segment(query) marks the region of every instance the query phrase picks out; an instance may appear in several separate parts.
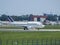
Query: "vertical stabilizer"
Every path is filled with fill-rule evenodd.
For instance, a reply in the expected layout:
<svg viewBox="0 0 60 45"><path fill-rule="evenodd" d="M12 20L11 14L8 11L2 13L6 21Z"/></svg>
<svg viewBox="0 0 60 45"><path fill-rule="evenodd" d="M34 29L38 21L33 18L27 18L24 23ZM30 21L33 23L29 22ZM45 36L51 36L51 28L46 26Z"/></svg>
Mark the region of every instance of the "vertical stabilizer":
<svg viewBox="0 0 60 45"><path fill-rule="evenodd" d="M7 16L9 21L9 22L13 22L14 21L12 17L11 16Z"/></svg>

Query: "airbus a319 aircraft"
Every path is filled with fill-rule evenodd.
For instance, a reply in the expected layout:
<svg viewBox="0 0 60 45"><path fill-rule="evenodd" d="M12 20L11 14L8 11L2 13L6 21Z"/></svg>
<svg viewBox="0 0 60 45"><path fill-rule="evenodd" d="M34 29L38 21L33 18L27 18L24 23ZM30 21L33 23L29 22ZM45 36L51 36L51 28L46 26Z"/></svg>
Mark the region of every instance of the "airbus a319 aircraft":
<svg viewBox="0 0 60 45"><path fill-rule="evenodd" d="M11 16L7 16L9 21L10 22L6 24L13 25L23 27L24 27L24 30L28 30L34 28L42 28L46 26L41 23L41 22L29 21L22 21L20 22L16 21L15 22Z"/></svg>

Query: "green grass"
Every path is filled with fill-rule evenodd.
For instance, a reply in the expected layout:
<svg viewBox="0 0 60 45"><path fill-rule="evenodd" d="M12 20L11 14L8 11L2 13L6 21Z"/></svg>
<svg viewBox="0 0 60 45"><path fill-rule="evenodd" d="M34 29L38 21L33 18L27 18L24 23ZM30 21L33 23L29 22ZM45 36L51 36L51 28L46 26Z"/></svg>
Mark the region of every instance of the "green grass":
<svg viewBox="0 0 60 45"><path fill-rule="evenodd" d="M60 38L60 32L0 32L0 39L4 40L11 39L46 39L49 38L47 39L56 38L56 39Z"/></svg>
<svg viewBox="0 0 60 45"><path fill-rule="evenodd" d="M10 26L6 25L4 26L0 26L0 29L23 29L23 27L15 26Z"/></svg>
<svg viewBox="0 0 60 45"><path fill-rule="evenodd" d="M47 25L43 28L46 29L60 29L60 25Z"/></svg>
<svg viewBox="0 0 60 45"><path fill-rule="evenodd" d="M39 40L43 39L47 40L46 39L50 40L47 42L51 43L50 39L55 39L59 40L60 38L60 32L0 32L0 39L1 39L3 44L1 45L6 45L6 41L8 40L8 42L9 40L8 45L12 45L12 43L12 39L14 44L13 45L17 45L15 44L15 40L16 42L18 39L19 45L22 45L22 40L24 40L24 45L27 45L27 41L28 39L30 43L28 44L31 45L32 45L32 40L34 40L34 44L37 45L35 44L37 39ZM40 41L39 41L40 43L42 42ZM46 41L43 42L46 43ZM54 41L53 40L53 42L54 42Z"/></svg>

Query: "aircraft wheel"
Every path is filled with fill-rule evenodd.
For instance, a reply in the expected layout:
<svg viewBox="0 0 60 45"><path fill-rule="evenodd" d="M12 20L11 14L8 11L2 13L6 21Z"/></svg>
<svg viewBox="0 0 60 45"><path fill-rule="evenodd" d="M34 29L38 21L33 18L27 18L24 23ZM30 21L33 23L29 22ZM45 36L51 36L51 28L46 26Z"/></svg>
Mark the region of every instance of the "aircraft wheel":
<svg viewBox="0 0 60 45"><path fill-rule="evenodd" d="M28 28L26 27L24 27L24 30L28 30Z"/></svg>

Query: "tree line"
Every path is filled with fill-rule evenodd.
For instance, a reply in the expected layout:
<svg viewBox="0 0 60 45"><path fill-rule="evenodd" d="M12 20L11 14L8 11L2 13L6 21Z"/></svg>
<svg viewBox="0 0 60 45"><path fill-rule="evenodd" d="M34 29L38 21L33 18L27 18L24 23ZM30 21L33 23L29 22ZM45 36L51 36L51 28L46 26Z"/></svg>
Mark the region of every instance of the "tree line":
<svg viewBox="0 0 60 45"><path fill-rule="evenodd" d="M24 15L18 16L12 15L11 17L16 21L29 21L33 15L31 14L29 15ZM49 15L45 14L42 16L47 16L46 20L52 21L56 21L59 20L60 22L60 16L54 15ZM9 15L3 14L0 16L0 20L3 21L8 21L8 17L7 16Z"/></svg>

